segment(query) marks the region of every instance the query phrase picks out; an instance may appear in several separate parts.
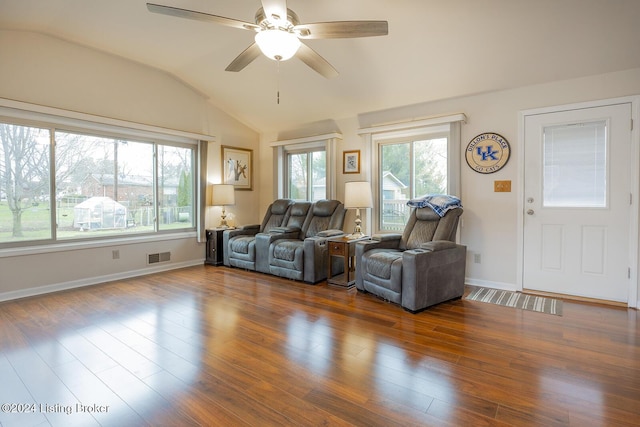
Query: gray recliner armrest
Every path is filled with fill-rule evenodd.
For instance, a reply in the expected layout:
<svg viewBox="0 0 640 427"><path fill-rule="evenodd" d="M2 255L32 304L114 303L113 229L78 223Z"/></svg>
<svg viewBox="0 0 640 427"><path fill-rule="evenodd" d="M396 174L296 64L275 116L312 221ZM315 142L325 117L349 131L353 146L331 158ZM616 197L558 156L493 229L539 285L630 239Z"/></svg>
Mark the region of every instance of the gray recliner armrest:
<svg viewBox="0 0 640 427"><path fill-rule="evenodd" d="M258 224L252 224L248 225L244 225L237 228L239 230L247 230L260 229L260 225Z"/></svg>
<svg viewBox="0 0 640 427"><path fill-rule="evenodd" d="M319 237L333 237L345 234L343 230L335 229L331 229L327 230L324 230L317 233L318 238Z"/></svg>
<svg viewBox="0 0 640 427"><path fill-rule="evenodd" d="M455 242L448 241L444 240L440 240L436 241L426 242L421 244L419 248L427 251L434 252L442 250L451 249L458 247Z"/></svg>
<svg viewBox="0 0 640 427"><path fill-rule="evenodd" d="M269 233L277 233L275 234L288 233L298 232L301 230L300 227L290 226L284 226L282 227L274 227L269 230Z"/></svg>
<svg viewBox="0 0 640 427"><path fill-rule="evenodd" d="M371 237L372 240L379 241L400 240L402 236L401 234L395 233L388 233L386 234L376 234Z"/></svg>
<svg viewBox="0 0 640 427"><path fill-rule="evenodd" d="M450 245L433 245L442 249L433 250L419 248L403 252L402 286L402 307L410 311L414 312L437 303L462 296L464 291L466 256L466 247L449 241ZM443 241L430 242L438 243Z"/></svg>
<svg viewBox="0 0 640 427"><path fill-rule="evenodd" d="M355 251L356 258L356 262L366 252L373 249L394 249L398 248L402 236L399 234L379 234L374 236L369 240L356 242Z"/></svg>
<svg viewBox="0 0 640 427"><path fill-rule="evenodd" d="M255 224L249 225L242 226L238 228L225 230L223 235L229 238L240 235L254 235L259 232L260 226L261 225Z"/></svg>
<svg viewBox="0 0 640 427"><path fill-rule="evenodd" d="M304 259L303 280L308 283L314 283L327 278L327 263L330 262L328 254L328 246L327 241L330 236L324 237L321 236L321 231L316 236L308 237L304 239L303 247ZM340 230L339 235L345 234Z"/></svg>

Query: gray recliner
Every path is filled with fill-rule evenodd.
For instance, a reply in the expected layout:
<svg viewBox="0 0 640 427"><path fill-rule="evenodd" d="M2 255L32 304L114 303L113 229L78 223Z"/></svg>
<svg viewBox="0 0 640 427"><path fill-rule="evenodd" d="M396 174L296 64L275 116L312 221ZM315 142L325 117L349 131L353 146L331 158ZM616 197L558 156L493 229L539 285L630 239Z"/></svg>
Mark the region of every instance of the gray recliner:
<svg viewBox="0 0 640 427"><path fill-rule="evenodd" d="M455 243L455 238L459 218L463 211L462 208L451 209L441 218L429 206L413 210L402 234L388 234L374 235L370 241L356 243L356 286L359 291L369 292L389 301L399 304L406 310L414 313L436 304L463 296L466 260L466 247Z"/></svg>
<svg viewBox="0 0 640 427"><path fill-rule="evenodd" d="M256 262L257 260L257 254L255 241L257 233L267 233L276 227L281 226L288 221L290 214L290 209L294 202L289 199L278 199L271 204L268 208L261 224L249 225L241 227L237 229L227 230L223 233L223 247L225 248L223 258L223 265L237 267L249 270L257 270Z"/></svg>
<svg viewBox="0 0 640 427"><path fill-rule="evenodd" d="M275 238L269 246L268 256L269 270L271 274L278 276L311 283L316 283L327 278L328 247L326 242L328 238L345 234L342 230L345 214L344 204L336 200L321 200L313 203L301 228L298 232L285 232L281 238ZM334 271L339 271L344 265L336 263Z"/></svg>
<svg viewBox="0 0 640 427"><path fill-rule="evenodd" d="M312 207L312 203L307 201L300 201L294 203L290 206L288 218L283 222L281 226L272 228L267 232L256 234L256 270L263 273L271 273L269 258L270 245L276 240L281 239L296 239L298 238Z"/></svg>

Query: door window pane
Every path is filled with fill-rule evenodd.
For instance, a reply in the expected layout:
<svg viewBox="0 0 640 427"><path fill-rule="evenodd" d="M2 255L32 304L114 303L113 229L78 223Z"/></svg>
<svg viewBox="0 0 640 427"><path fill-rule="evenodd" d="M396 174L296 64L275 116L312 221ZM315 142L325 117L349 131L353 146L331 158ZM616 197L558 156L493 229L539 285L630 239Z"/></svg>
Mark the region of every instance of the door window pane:
<svg viewBox="0 0 640 427"><path fill-rule="evenodd" d="M52 238L51 226L50 173L50 131L46 129L0 123L0 243L7 243L30 240L44 240Z"/></svg>
<svg viewBox="0 0 640 427"><path fill-rule="evenodd" d="M607 207L607 148L606 121L595 122L545 127L543 133L543 206L548 207Z"/></svg>

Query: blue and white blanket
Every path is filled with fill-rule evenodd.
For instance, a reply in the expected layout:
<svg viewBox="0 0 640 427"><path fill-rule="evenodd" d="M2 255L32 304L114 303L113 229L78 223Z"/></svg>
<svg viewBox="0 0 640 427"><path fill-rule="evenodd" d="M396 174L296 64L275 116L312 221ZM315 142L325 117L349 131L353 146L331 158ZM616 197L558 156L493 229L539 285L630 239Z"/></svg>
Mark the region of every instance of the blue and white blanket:
<svg viewBox="0 0 640 427"><path fill-rule="evenodd" d="M460 199L454 196L438 194L432 194L409 200L406 205L415 208L420 208L429 207L441 217L445 215L447 211L458 207L462 207Z"/></svg>

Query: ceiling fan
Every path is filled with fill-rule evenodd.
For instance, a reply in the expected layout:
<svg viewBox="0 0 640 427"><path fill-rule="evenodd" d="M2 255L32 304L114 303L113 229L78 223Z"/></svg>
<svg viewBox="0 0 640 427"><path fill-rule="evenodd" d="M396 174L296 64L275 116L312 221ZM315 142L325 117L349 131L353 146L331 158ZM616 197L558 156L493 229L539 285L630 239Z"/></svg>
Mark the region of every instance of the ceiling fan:
<svg viewBox="0 0 640 427"><path fill-rule="evenodd" d="M338 73L335 68L316 52L300 41L306 39L352 38L388 35L388 21L340 21L300 24L298 16L291 10L287 8L286 0L261 0L262 6L255 14L255 24L243 21L196 11L151 3L147 3L148 10L157 13L184 18L210 22L232 27L256 32L255 42L246 49L229 64L225 70L239 72L259 56L261 52L271 59L278 61L283 61L289 59L295 55L308 66L326 78L336 77Z"/></svg>

